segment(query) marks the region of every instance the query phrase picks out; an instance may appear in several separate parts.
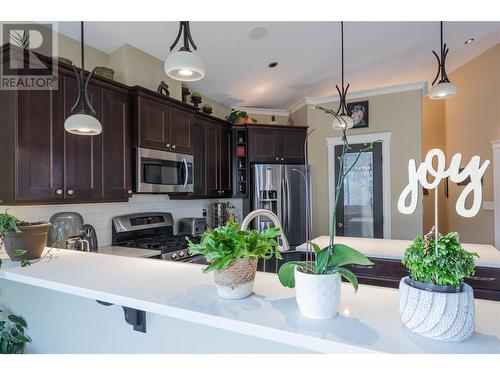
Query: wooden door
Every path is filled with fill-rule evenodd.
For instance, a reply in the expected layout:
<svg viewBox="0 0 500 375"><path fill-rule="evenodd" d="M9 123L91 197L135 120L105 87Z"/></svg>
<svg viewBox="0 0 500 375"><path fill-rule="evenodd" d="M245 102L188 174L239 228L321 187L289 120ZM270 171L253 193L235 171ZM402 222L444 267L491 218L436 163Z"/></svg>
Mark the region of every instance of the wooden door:
<svg viewBox="0 0 500 375"><path fill-rule="evenodd" d="M170 112L170 126L171 150L175 152L191 154L193 153L192 131L193 114L189 112L179 109L171 107Z"/></svg>
<svg viewBox="0 0 500 375"><path fill-rule="evenodd" d="M102 135L95 136L75 135L64 131L64 153L64 189L65 199L76 202L83 202L96 200L101 198L103 194L102 185ZM71 115L71 109L75 102L78 95L78 87L76 79L72 77L64 77L62 84L63 84L64 105L63 118L65 119ZM100 88L91 84L88 88L89 99L97 113L97 118L102 122L102 105L101 101L102 95Z"/></svg>
<svg viewBox="0 0 500 375"><path fill-rule="evenodd" d="M51 202L56 202L63 200L63 147L62 90L54 90L40 91L34 90L19 90L17 94L17 145L16 156L17 164L16 169L17 179L15 195L16 201Z"/></svg>
<svg viewBox="0 0 500 375"><path fill-rule="evenodd" d="M192 128L194 155L193 175L194 177L194 192L190 195L197 196L204 196L207 194L206 189L205 156L205 124L201 121L194 121Z"/></svg>
<svg viewBox="0 0 500 375"><path fill-rule="evenodd" d="M103 94L102 127L103 125L102 138L103 146L102 150L103 190L105 200L122 200L126 201L132 192L132 179L131 174L132 164L131 141L131 105L129 96L115 91L104 89Z"/></svg>
<svg viewBox="0 0 500 375"><path fill-rule="evenodd" d="M138 110L139 122L139 143L140 147L157 149L166 151L170 151L171 142L170 135L170 108L167 106L157 101L148 98L140 97L139 100Z"/></svg>
<svg viewBox="0 0 500 375"><path fill-rule="evenodd" d="M219 126L220 148L220 160L219 164L220 184L220 194L226 196L231 196L232 185L231 170L231 130L224 126Z"/></svg>
<svg viewBox="0 0 500 375"><path fill-rule="evenodd" d="M279 130L275 131L275 146L277 150L280 161L285 164L300 164L304 163L304 143L306 135L305 130L299 130L291 129L289 130Z"/></svg>
<svg viewBox="0 0 500 375"><path fill-rule="evenodd" d="M219 170L220 156L220 134L219 127L214 124L207 123L205 130L205 167L207 196L219 196L220 186Z"/></svg>
<svg viewBox="0 0 500 375"><path fill-rule="evenodd" d="M278 147L275 138L275 131L272 129L251 129L250 126L248 130L249 144L249 159L251 163L273 163L279 162Z"/></svg>

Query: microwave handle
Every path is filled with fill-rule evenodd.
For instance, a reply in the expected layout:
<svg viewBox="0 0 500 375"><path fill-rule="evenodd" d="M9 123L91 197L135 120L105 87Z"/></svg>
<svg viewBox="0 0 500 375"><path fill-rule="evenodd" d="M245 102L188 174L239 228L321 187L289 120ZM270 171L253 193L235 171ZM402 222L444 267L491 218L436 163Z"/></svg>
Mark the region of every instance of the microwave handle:
<svg viewBox="0 0 500 375"><path fill-rule="evenodd" d="M189 176L189 170L187 162L185 158L183 158L183 162L185 170L185 178L183 186L183 188L186 188L188 182Z"/></svg>

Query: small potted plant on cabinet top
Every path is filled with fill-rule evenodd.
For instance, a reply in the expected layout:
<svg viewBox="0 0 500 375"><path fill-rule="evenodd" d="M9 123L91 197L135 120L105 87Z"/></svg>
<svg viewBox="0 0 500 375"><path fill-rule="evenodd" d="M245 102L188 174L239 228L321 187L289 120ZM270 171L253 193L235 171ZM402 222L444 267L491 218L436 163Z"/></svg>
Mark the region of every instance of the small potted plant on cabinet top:
<svg viewBox="0 0 500 375"><path fill-rule="evenodd" d="M467 252L460 243L458 233L450 233L439 237L436 245L434 228L423 239L419 235L406 251L402 263L408 268L409 276L402 279L399 286L400 294L400 314L403 324L412 331L422 336L442 341L460 341L465 339L473 333L474 328L475 314L473 290L468 284L464 283L465 278L473 275L475 271L474 257L479 256L475 253Z"/></svg>
<svg viewBox="0 0 500 375"><path fill-rule="evenodd" d="M32 223L24 222L5 212L0 214L0 248L3 242L6 251L12 261L27 261L39 258L41 257L46 245L48 232L52 224L45 222L38 222Z"/></svg>
<svg viewBox="0 0 500 375"><path fill-rule="evenodd" d="M232 124L236 124L240 125L250 123L257 123L257 122L254 118L250 117L246 111L243 111L232 109L230 113L226 116L225 120L231 123Z"/></svg>
<svg viewBox="0 0 500 375"><path fill-rule="evenodd" d="M228 299L239 299L247 297L252 293L258 258L269 259L274 256L278 259L282 259L277 249L278 245L276 239L280 230L276 228L270 228L262 232L256 230L246 231L240 230L240 225L229 220L225 226L207 230L203 235L199 244L195 244L188 240L190 251L194 254L203 254L210 264L203 269L204 273L214 271L215 281L218 294L222 297Z"/></svg>

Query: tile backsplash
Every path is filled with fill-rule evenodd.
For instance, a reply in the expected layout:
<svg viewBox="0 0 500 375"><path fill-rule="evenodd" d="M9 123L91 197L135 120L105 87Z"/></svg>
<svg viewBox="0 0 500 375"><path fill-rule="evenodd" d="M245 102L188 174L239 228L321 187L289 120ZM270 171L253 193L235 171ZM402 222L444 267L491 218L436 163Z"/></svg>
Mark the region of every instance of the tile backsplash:
<svg viewBox="0 0 500 375"><path fill-rule="evenodd" d="M208 209L210 203L219 202L229 202L235 206L235 211L239 220L241 220L242 210L242 199L186 200L170 200L167 195L145 195L139 194L133 196L128 202L114 203L81 204L67 205L11 206L0 206L0 213L7 209L9 213L25 221L39 221L43 220L47 221L54 213L71 211L80 213L83 217L85 223L91 224L95 229L97 234L100 247L111 245L111 236L112 228L111 219L115 216L139 212L152 212L156 211L172 213L175 221L184 217L202 217L202 209Z"/></svg>

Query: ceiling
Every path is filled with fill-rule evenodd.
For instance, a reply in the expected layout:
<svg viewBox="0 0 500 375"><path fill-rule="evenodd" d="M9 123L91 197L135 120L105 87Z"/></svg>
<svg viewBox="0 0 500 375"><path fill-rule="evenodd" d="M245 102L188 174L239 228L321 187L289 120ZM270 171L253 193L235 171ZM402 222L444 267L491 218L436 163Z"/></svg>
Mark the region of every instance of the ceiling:
<svg viewBox="0 0 500 375"><path fill-rule="evenodd" d="M228 106L244 106L285 109L306 96L320 96L336 94L335 84L340 82L341 63L340 56L340 22L191 22L191 32L198 47L198 53L206 64L207 74L203 80L188 84L194 89ZM351 83L349 91L353 92L417 81L433 81L438 65L430 50L439 50L439 22L345 22L344 27L345 67L346 81ZM111 53L126 42L162 60L168 56L170 46L176 36L178 29L178 22L86 22L86 43L107 53ZM500 22L445 22L444 27L444 38L450 48L446 69L450 72L500 42ZM59 22L59 32L79 40L79 22ZM268 63L276 61L280 64L274 69L268 69ZM473 37L475 42L465 45L464 41ZM252 32L253 28L263 26Z"/></svg>

